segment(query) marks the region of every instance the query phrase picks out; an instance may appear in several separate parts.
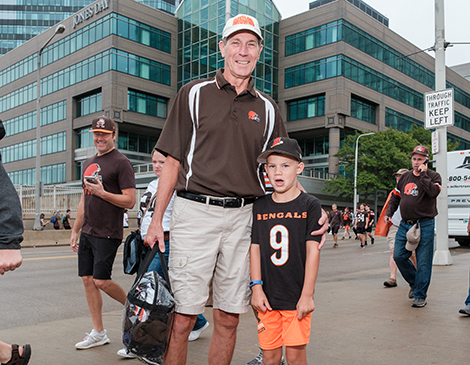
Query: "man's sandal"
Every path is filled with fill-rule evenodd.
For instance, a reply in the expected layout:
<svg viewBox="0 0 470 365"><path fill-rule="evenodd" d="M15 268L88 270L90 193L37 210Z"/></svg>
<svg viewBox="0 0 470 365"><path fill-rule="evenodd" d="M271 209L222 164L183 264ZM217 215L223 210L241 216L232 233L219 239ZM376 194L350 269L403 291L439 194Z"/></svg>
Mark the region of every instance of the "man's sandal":
<svg viewBox="0 0 470 365"><path fill-rule="evenodd" d="M11 358L8 362L4 364L3 363L0 365L25 365L29 363L29 361L31 354L31 348L29 344L26 344L23 348L23 354L24 355L20 356L19 351L19 347L17 344L13 344L12 347L12 354Z"/></svg>

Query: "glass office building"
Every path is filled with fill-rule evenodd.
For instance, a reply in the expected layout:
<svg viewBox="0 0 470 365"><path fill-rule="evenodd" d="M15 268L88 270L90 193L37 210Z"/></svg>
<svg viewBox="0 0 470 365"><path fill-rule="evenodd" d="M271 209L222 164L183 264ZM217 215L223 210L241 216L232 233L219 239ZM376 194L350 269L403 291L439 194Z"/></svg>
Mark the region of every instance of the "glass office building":
<svg viewBox="0 0 470 365"><path fill-rule="evenodd" d="M63 0L8 0L0 5L0 25L3 29L0 42L15 34L39 34L22 45L11 43L3 49L14 49L0 57L0 115L8 134L0 143L4 166L15 184L34 184L36 151L40 144L41 178L45 184L74 183L80 178L82 162L95 153L90 126L92 118L104 114L114 118L118 128L116 147L129 158L134 165L150 162L150 153L161 131L179 88L191 80L213 76L225 64L217 47L226 20L239 13L247 13L258 18L264 37L264 48L253 74L256 87L277 101L288 131L301 145L307 169L338 174L337 160L334 156L346 136L357 131L382 131L390 127L404 131L423 123L423 94L434 88L434 59L423 53L405 57L418 49L388 28L388 19L359 0L319 0L307 11L283 20L272 0L152 0L99 0L94 2ZM470 149L470 81L448 69L447 86L455 90L455 125L448 128L448 137L460 143L459 149ZM37 52L54 31L58 11L69 16L59 22L67 27L65 32L56 36L44 50L41 60L40 138L36 139ZM44 33L38 28L17 28L32 25L48 28Z"/></svg>
<svg viewBox="0 0 470 365"><path fill-rule="evenodd" d="M78 12L83 8L94 2L94 0L2 0L0 4L0 55L4 54L45 31L54 25ZM139 2L158 9L174 14L177 4L174 0L136 0Z"/></svg>

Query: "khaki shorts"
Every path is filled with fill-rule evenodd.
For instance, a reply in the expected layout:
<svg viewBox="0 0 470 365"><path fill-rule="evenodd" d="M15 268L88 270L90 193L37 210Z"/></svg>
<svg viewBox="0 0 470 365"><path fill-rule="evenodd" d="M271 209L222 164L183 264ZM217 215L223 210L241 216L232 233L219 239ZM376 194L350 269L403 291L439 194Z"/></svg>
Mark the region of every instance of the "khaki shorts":
<svg viewBox="0 0 470 365"><path fill-rule="evenodd" d="M248 311L250 306L250 291L248 285L250 279L249 252L251 241L252 211L252 203L240 208L226 208L205 204L176 196L174 203L170 225L170 242L169 273L176 304L176 312L184 314L199 314L203 312L209 297L209 289L212 281L213 299L213 307L229 313L244 313Z"/></svg>
<svg viewBox="0 0 470 365"><path fill-rule="evenodd" d="M392 224L389 228L389 230L387 236L387 242L388 240L390 250L394 249L395 241L396 234L398 230L398 226L396 226Z"/></svg>
<svg viewBox="0 0 470 365"><path fill-rule="evenodd" d="M297 310L281 310L283 311L274 310L270 311L268 310L264 313L259 311L257 312L258 324L258 336L261 349L266 350L273 350L283 346L301 346L309 343L309 340L311 328L311 313L300 320L297 317Z"/></svg>

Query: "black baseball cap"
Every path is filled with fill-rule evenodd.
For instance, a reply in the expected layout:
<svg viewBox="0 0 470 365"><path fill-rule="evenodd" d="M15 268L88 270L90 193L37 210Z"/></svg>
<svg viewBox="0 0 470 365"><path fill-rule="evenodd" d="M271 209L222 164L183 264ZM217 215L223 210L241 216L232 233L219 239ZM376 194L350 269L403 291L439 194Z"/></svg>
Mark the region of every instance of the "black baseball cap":
<svg viewBox="0 0 470 365"><path fill-rule="evenodd" d="M94 118L92 122L92 128L89 132L98 132L111 133L115 132L116 128L115 123L110 117L103 116L99 116L101 117Z"/></svg>
<svg viewBox="0 0 470 365"><path fill-rule="evenodd" d="M269 147L262 153L260 155L256 160L260 163L266 163L267 158L272 154L286 155L287 156L292 157L300 162L302 161L301 149L297 141L297 140L286 137L278 137L273 140L269 143Z"/></svg>

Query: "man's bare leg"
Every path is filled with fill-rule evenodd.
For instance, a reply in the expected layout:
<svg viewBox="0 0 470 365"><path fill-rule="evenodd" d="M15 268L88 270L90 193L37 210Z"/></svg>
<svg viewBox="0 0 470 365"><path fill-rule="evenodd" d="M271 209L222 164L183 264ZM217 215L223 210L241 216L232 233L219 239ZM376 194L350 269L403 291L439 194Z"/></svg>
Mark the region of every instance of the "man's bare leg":
<svg viewBox="0 0 470 365"><path fill-rule="evenodd" d="M102 317L102 307L103 303L101 294L92 277L93 276L83 276L82 279L84 284L86 297L94 329L99 332L102 332L104 329Z"/></svg>
<svg viewBox="0 0 470 365"><path fill-rule="evenodd" d="M175 313L174 316L172 328L169 339L169 342L166 353L164 357L164 365L186 365L188 340L189 335L197 319L197 315L188 315Z"/></svg>
<svg viewBox="0 0 470 365"><path fill-rule="evenodd" d="M239 314L229 313L217 309L213 309L214 329L209 350L209 365L230 365L235 347L237 326L239 322Z"/></svg>
<svg viewBox="0 0 470 365"><path fill-rule="evenodd" d="M97 288L105 292L110 297L124 305L125 305L127 295L121 286L112 280L98 280L94 279L94 282Z"/></svg>

